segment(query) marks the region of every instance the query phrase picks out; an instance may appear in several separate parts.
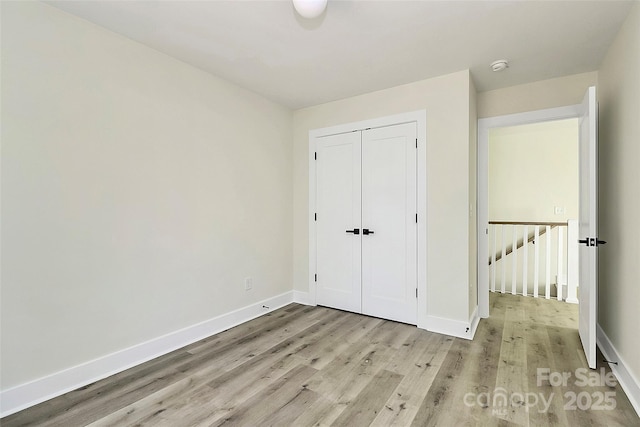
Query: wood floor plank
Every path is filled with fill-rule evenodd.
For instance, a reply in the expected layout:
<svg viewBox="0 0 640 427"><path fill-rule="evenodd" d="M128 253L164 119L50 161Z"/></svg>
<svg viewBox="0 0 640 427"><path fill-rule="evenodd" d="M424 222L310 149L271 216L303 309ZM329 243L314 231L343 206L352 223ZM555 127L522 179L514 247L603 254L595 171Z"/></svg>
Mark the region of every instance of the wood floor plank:
<svg viewBox="0 0 640 427"><path fill-rule="evenodd" d="M587 368L586 361L581 360L578 356L576 351L580 348L579 338L577 330L573 329L568 330L561 327L548 327L547 329L550 340L554 349L554 364L558 372L562 374L567 373L574 375L575 370L581 368ZM590 415L582 411L565 411L566 416L569 424L585 426L592 425ZM567 386L562 388L562 393L579 391L573 385L573 379L567 382Z"/></svg>
<svg viewBox="0 0 640 427"><path fill-rule="evenodd" d="M525 335L528 324L520 320L514 321L510 319L521 319L524 315L520 312L513 316L506 315L499 358L495 393L501 388L507 398L506 403L499 408L494 406L493 410L500 410L498 417L519 425L528 425L528 411L524 398L528 392L528 383L526 365L526 346Z"/></svg>
<svg viewBox="0 0 640 427"><path fill-rule="evenodd" d="M314 393L308 389L305 385L306 380L318 371L314 368L304 365L299 365L264 391L255 395L233 410L225 417L218 422L212 424L212 426L253 426L264 425L263 420L267 419L285 408L301 396L303 397L296 406L300 409L300 404L305 401L312 401L314 398Z"/></svg>
<svg viewBox="0 0 640 427"><path fill-rule="evenodd" d="M395 353L389 364L385 369L404 375L415 368L415 365L421 357L423 359L423 353L428 349L435 346L436 344L443 335L433 333L420 329L416 328ZM449 338L450 342L453 339Z"/></svg>
<svg viewBox="0 0 640 427"><path fill-rule="evenodd" d="M294 425L309 425L330 426L351 403L364 388L375 374L384 368L394 351L389 345L390 336L394 334L398 325L410 328L410 326L401 324L384 325L388 322L381 322L359 341L336 356L334 360L321 370L308 381L308 388L323 396L314 407L295 420Z"/></svg>
<svg viewBox="0 0 640 427"><path fill-rule="evenodd" d="M179 425L183 419L190 419L190 425L209 425L227 416L234 411L236 407L262 391L280 379L287 372L301 364L289 353L284 355L278 354L278 359L271 365L260 364L258 369L253 369L241 378L234 378L225 383L223 387L214 388L207 384L200 383L181 395L179 399L167 399L158 401L158 406L162 405L162 420L166 420L166 425ZM165 424L155 420L153 425L161 425Z"/></svg>
<svg viewBox="0 0 640 427"><path fill-rule="evenodd" d="M240 340L246 340L247 336L256 332L265 330L270 331L285 328L289 325L296 322L296 319L303 317L322 315L323 310L314 310L314 307L307 307L299 305L291 305L283 309L268 313L260 317L244 323L238 327L231 328L187 346L183 349L191 354L195 354Z"/></svg>
<svg viewBox="0 0 640 427"><path fill-rule="evenodd" d="M380 411L387 411L388 409L384 407L384 404L399 384L403 377L402 375L386 370L382 370L375 375L368 384L357 396L354 403L348 406L334 422L334 426L368 426L373 421Z"/></svg>
<svg viewBox="0 0 640 427"><path fill-rule="evenodd" d="M169 354L84 387L15 414L2 420L2 426L52 426L85 425L111 413L148 395L184 377L181 373L175 370L175 364L180 363L189 357L188 353L180 350Z"/></svg>
<svg viewBox="0 0 640 427"><path fill-rule="evenodd" d="M303 384L303 389L292 399L287 402L279 408L275 410L273 414L261 421L260 425L265 426L293 426L293 421L309 408L309 406L319 399L321 397L313 392L306 389Z"/></svg>
<svg viewBox="0 0 640 427"><path fill-rule="evenodd" d="M534 309L528 311L528 319L533 323L550 326L553 326L569 328L577 328L578 322L578 304L569 304L555 300L551 300L537 299Z"/></svg>
<svg viewBox="0 0 640 427"><path fill-rule="evenodd" d="M306 408L308 409L301 414L291 422L290 426L303 426L326 427L332 426L334 422L350 403L349 401L336 402L318 394L319 398Z"/></svg>
<svg viewBox="0 0 640 427"><path fill-rule="evenodd" d="M449 351L414 419L414 425L467 425L486 424L491 425L492 408L488 405L484 405L482 399L478 400L480 394L493 395L496 385L498 365L505 317L503 311L503 317L496 319L487 319L478 326L475 339L471 341L456 339L452 343Z"/></svg>
<svg viewBox="0 0 640 427"><path fill-rule="evenodd" d="M463 399L456 395L460 394L456 390L456 383L464 383L463 371L469 354L469 346L461 340L454 339L447 355L413 420L411 425L422 426L455 425L464 425L463 404Z"/></svg>
<svg viewBox="0 0 640 427"><path fill-rule="evenodd" d="M355 397L366 384L366 377L374 375L388 363L391 352L391 347L385 343L394 332L398 324L391 322L381 322L358 342L336 356L328 365L309 381L309 388L334 401L348 401Z"/></svg>
<svg viewBox="0 0 640 427"><path fill-rule="evenodd" d="M196 371L193 364L190 365L191 373L184 381L180 381L165 388L159 392L150 395L141 401L124 407L99 421L95 425L110 425L136 422L141 423L153 421L158 424L158 418L167 419L174 419L174 413L180 413L185 411L182 405L178 404L188 396L189 403L202 404L206 398L208 405L209 416L216 415L223 416L225 412L225 404L229 405L228 401L219 402L214 399L218 396L226 396L223 389L212 397L209 392L220 384L231 385L238 387L251 383L251 391L255 392L259 390L255 385L255 378L250 376L254 371L252 367L265 364L265 358L244 358L246 366L242 365L236 370L227 371L221 367L226 362L235 358L239 352L247 351L236 346L223 346L227 354L220 352L217 359L213 360L209 363L197 364L202 368ZM328 311L323 311L321 316L297 322L296 328L289 328L289 333L293 334L300 328L307 327L291 337L269 348L263 350L268 352L271 357L266 359L273 361L282 357L280 352L287 347L295 343L299 343L301 337L321 331L328 324L338 321L346 316ZM249 375L237 376L237 371L246 371ZM192 357L200 359L203 353L198 353ZM231 378L237 381L226 381ZM222 377L225 381L218 381ZM184 391L187 386L189 391Z"/></svg>
<svg viewBox="0 0 640 427"><path fill-rule="evenodd" d="M330 330L332 326L339 327L349 320L346 316L337 316L325 322L319 322L297 335L275 345L259 355L253 360L237 367L216 378L207 384L216 393L207 399L206 403L220 407L220 411L229 411L242 402L270 384L275 379L279 378L285 371L297 364L303 364L303 358L297 357L297 352L305 348L309 342L322 341L327 330ZM217 419L214 410L208 419L210 421Z"/></svg>
<svg viewBox="0 0 640 427"><path fill-rule="evenodd" d="M519 296L490 294L491 317L480 322L473 341L439 335L407 325L322 307L311 307L293 304L113 376L2 419L1 426L135 426L171 427L223 425L326 426L342 425L407 426L604 426L640 426L640 419L619 385L576 385L576 369L585 369L586 363L576 327L577 307L553 300ZM536 412L524 405L512 413L500 413L495 396L497 387L504 387L508 393L555 393L547 412ZM616 408L612 410L567 409L567 393L587 393L593 399L602 393L614 393ZM553 372L569 372L575 377L566 385L537 384L537 368L546 368ZM598 367L610 373L598 352Z"/></svg>
<svg viewBox="0 0 640 427"><path fill-rule="evenodd" d="M403 374L403 379L384 405L386 410L381 410L372 422L372 426L386 427L391 426L405 426L410 425L418 410L449 351L453 338L421 331L420 335L424 337L420 342L425 345L421 352L410 353L406 355L402 354L394 357L388 365L387 369Z"/></svg>
<svg viewBox="0 0 640 427"><path fill-rule="evenodd" d="M532 405L529 409L529 421L531 425L569 425L563 406L563 393L561 387L552 386L548 381L540 381L542 374L539 370L547 370L551 372L557 372L553 354L546 326L532 321L526 335L528 391L535 394L536 398L531 397L530 400Z"/></svg>
<svg viewBox="0 0 640 427"><path fill-rule="evenodd" d="M557 372L571 375L566 382L566 386L562 386L565 414L570 425L591 426L597 426L606 425L607 427L640 426L640 419L629 410L620 410L628 408L628 398L617 384L615 387L597 386L589 385L585 387L579 385L578 369L582 369L585 375L592 373L599 374L602 368L605 374L611 371L602 361L602 355L598 352L596 371L589 370L584 356L578 357L576 351L581 345L577 330L571 328L553 327L546 327L554 350L554 361ZM589 404L596 400L599 393L613 392L616 406L616 410L591 410ZM579 403L572 398L581 394L585 395L585 409L581 409Z"/></svg>
<svg viewBox="0 0 640 427"><path fill-rule="evenodd" d="M340 317L341 313L335 313L326 309L319 309L317 313L309 317L302 317L303 321L298 321L297 318L279 319L274 323L270 323L264 328L257 328L256 330L228 341L224 341L196 353L189 359L175 368L183 372L199 369L203 365L209 365L216 362L221 369L228 370L242 363L248 358L272 346L275 340L279 341L294 335L319 319L328 319L332 317Z"/></svg>
<svg viewBox="0 0 640 427"><path fill-rule="evenodd" d="M299 357L303 362L320 370L327 366L337 355L342 353L381 323L384 322L380 319L365 316L351 315L349 318L350 324L332 332L321 340L317 340L296 353L296 357Z"/></svg>

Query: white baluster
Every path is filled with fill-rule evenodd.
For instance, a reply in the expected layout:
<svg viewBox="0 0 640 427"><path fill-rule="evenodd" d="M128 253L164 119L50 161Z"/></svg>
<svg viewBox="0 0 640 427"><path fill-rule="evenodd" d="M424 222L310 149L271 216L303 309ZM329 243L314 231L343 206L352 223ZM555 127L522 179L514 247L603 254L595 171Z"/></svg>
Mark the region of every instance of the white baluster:
<svg viewBox="0 0 640 427"><path fill-rule="evenodd" d="M562 277L563 273L563 260L564 256L563 251L563 228L561 225L558 229L557 258L557 280L556 278L557 286L557 300L562 301L563 287L564 281Z"/></svg>
<svg viewBox="0 0 640 427"><path fill-rule="evenodd" d="M528 225L524 225L523 234L523 263L522 286L522 296L528 296Z"/></svg>
<svg viewBox="0 0 640 427"><path fill-rule="evenodd" d="M517 291L516 288L517 282L516 284L517 266L517 232L518 228L517 225L512 225L512 253L511 251L512 258L512 274L511 283L512 287L511 291L512 295L516 295Z"/></svg>
<svg viewBox="0 0 640 427"><path fill-rule="evenodd" d="M545 298L550 300L551 276L551 254L550 250L551 244L551 228L547 224L546 229L546 269L545 267L546 277Z"/></svg>
<svg viewBox="0 0 640 427"><path fill-rule="evenodd" d="M505 232L505 226L503 225L501 226L502 238L502 245L501 268L502 272L501 279L501 292L505 294L506 278L506 264L505 243L506 239Z"/></svg>
<svg viewBox="0 0 640 427"><path fill-rule="evenodd" d="M491 287L491 291L494 292L496 291L496 263L497 241L497 228L494 224L492 227L493 237L493 248L491 254L492 259L491 264L492 268Z"/></svg>
<svg viewBox="0 0 640 427"><path fill-rule="evenodd" d="M534 287L534 292L533 294L536 299L538 297L539 275L539 244L540 246L539 237L539 231L540 227L536 224L534 231L534 279L533 283Z"/></svg>

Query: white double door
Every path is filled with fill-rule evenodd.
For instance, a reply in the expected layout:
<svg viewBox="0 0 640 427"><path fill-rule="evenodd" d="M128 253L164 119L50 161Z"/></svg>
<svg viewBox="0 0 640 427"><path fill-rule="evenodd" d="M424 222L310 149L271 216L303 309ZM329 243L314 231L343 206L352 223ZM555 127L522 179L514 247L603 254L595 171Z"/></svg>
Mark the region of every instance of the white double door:
<svg viewBox="0 0 640 427"><path fill-rule="evenodd" d="M412 324L417 324L417 244L416 201L416 123L396 125L316 138L316 199L317 215L316 220L317 268L316 299L318 304L354 312Z"/></svg>

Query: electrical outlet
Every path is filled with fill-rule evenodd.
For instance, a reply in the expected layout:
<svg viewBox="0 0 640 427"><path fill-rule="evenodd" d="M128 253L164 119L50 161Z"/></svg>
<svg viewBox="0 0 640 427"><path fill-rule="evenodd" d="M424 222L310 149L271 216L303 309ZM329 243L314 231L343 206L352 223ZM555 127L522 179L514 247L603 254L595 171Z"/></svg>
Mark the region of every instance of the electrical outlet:
<svg viewBox="0 0 640 427"><path fill-rule="evenodd" d="M246 277L245 280L245 290L248 291L252 289L253 285L253 278L251 277Z"/></svg>
<svg viewBox="0 0 640 427"><path fill-rule="evenodd" d="M554 214L556 215L560 215L565 214L565 207L561 207L555 206L554 209Z"/></svg>

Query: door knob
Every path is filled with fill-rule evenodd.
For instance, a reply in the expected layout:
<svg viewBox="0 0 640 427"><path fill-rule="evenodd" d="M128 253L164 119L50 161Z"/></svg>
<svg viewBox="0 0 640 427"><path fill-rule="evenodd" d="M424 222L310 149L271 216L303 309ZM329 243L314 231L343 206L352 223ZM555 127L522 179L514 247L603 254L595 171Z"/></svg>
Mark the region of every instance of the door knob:
<svg viewBox="0 0 640 427"><path fill-rule="evenodd" d="M370 230L366 228L365 228L361 231L363 231L363 235L375 234L373 230Z"/></svg>
<svg viewBox="0 0 640 427"><path fill-rule="evenodd" d="M352 233L356 235L359 235L360 234L360 230L357 228L352 229L354 230L346 230L346 233Z"/></svg>

